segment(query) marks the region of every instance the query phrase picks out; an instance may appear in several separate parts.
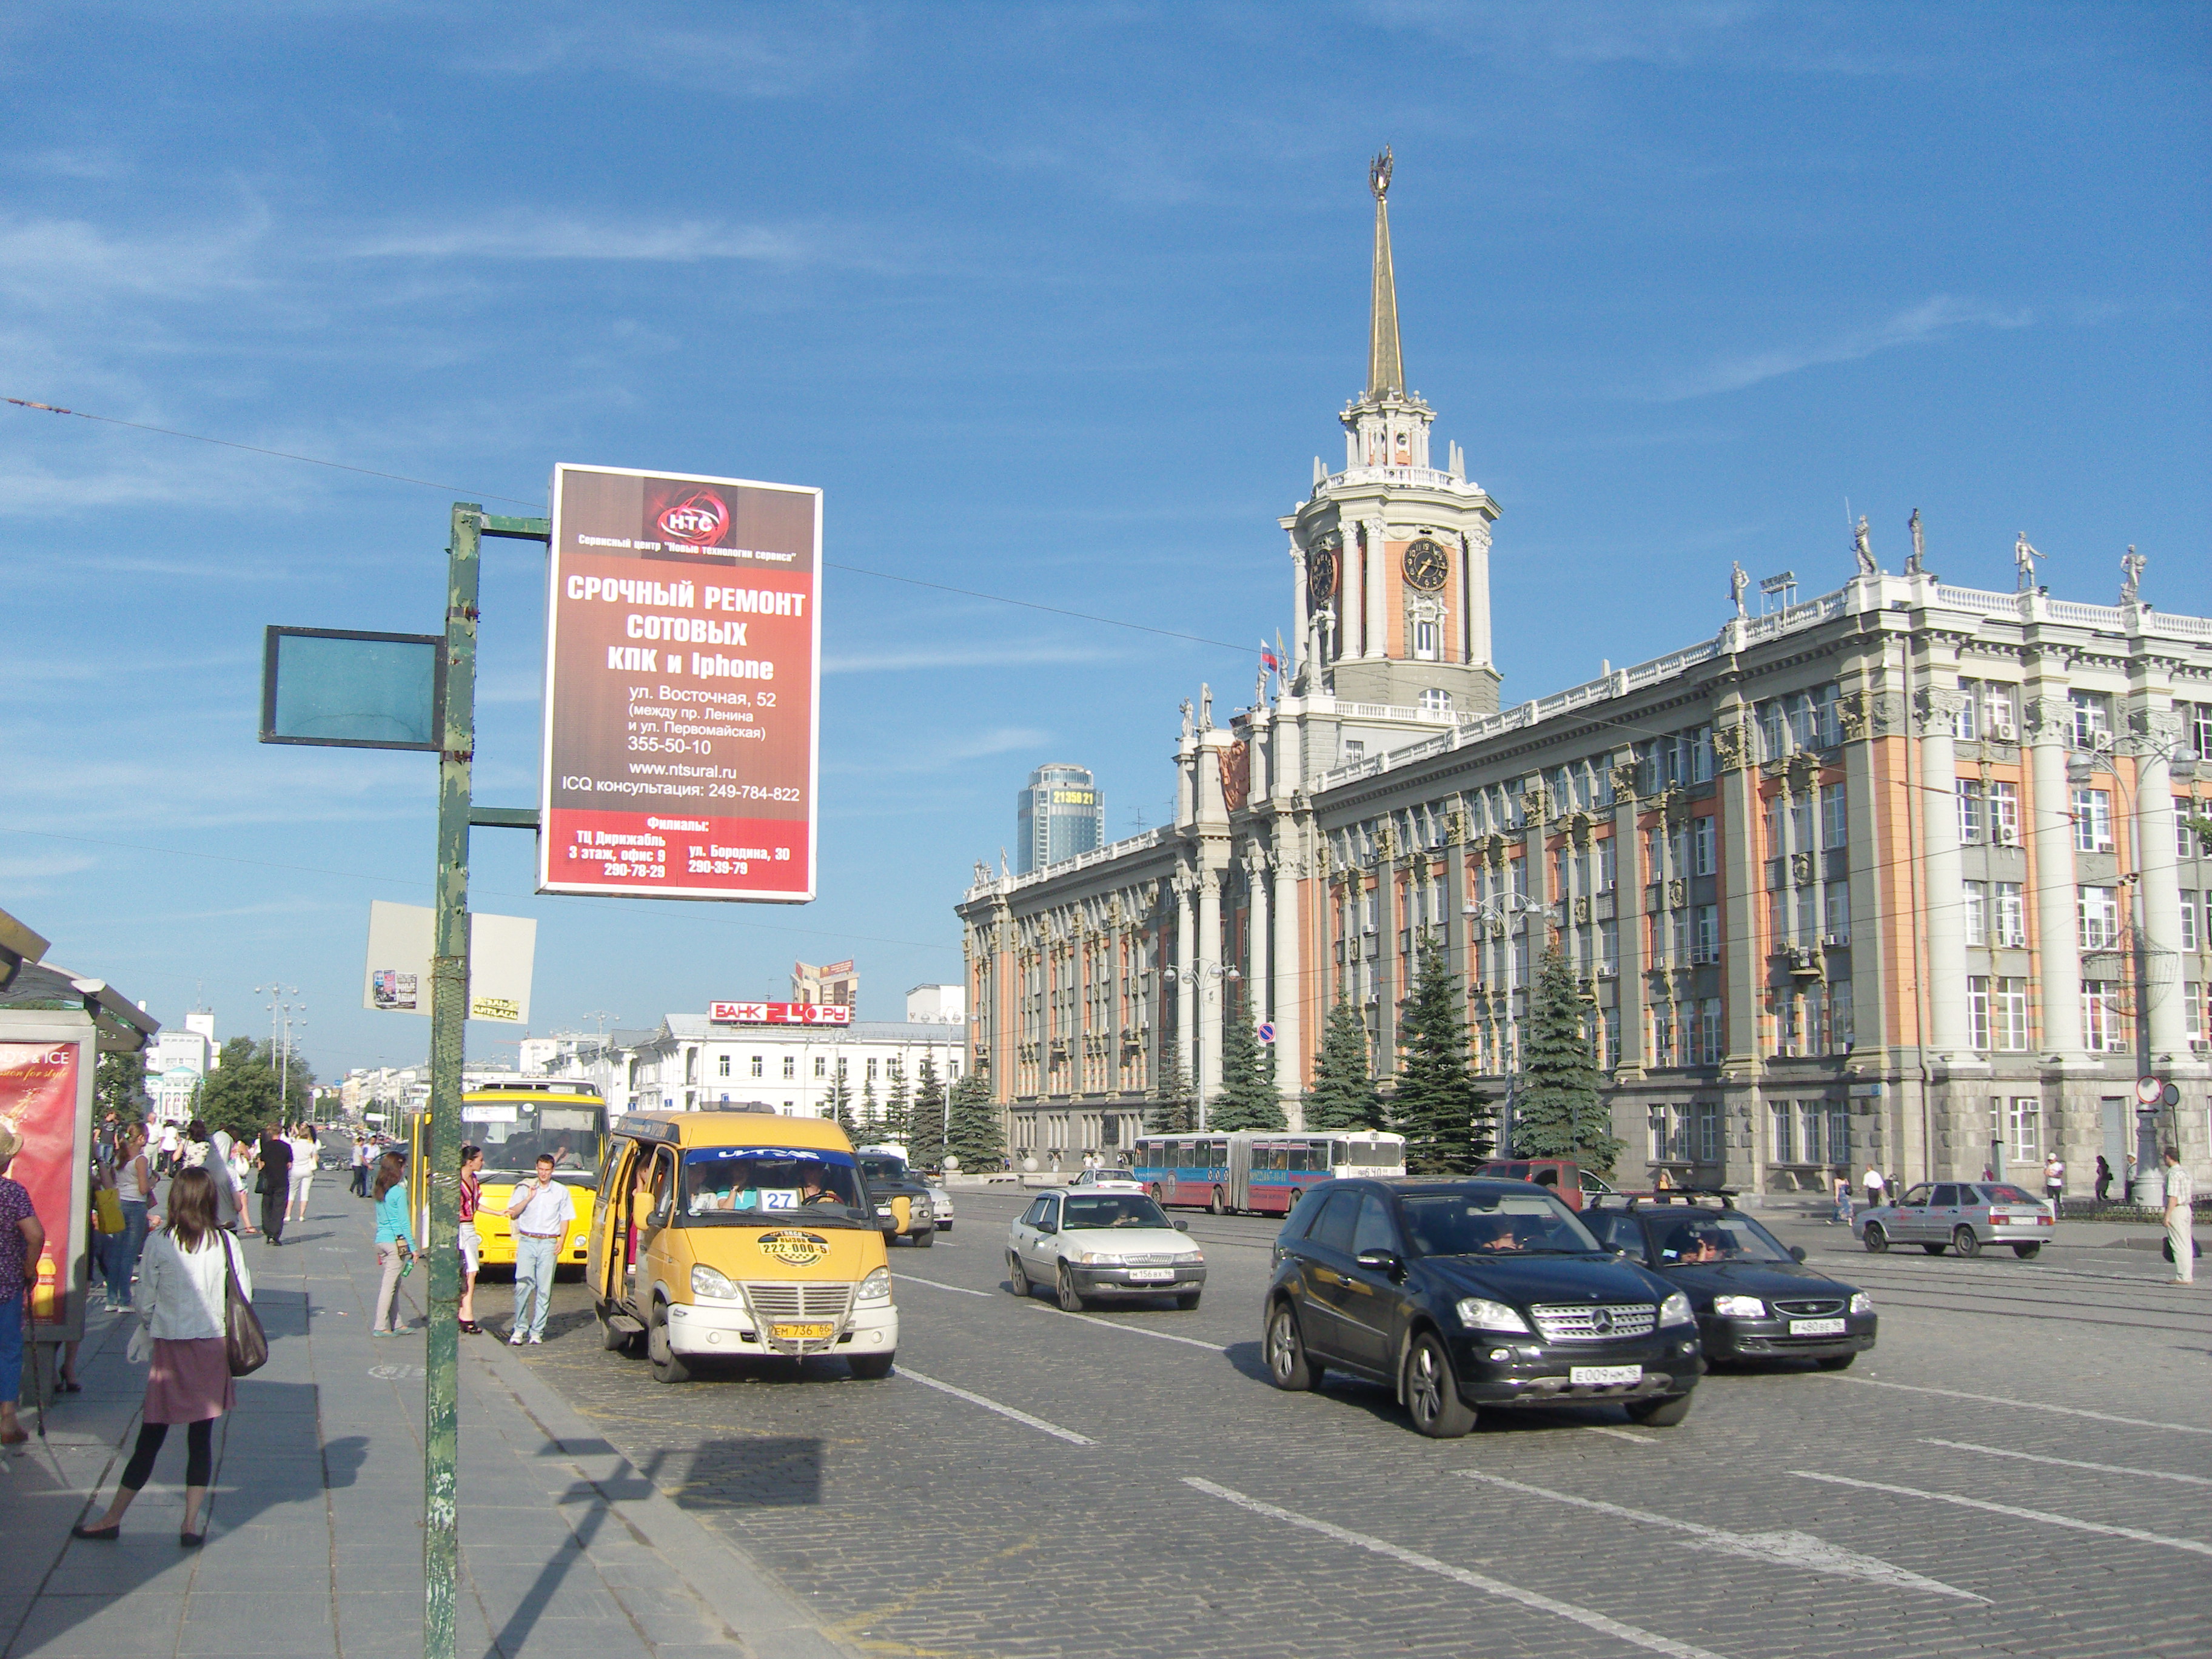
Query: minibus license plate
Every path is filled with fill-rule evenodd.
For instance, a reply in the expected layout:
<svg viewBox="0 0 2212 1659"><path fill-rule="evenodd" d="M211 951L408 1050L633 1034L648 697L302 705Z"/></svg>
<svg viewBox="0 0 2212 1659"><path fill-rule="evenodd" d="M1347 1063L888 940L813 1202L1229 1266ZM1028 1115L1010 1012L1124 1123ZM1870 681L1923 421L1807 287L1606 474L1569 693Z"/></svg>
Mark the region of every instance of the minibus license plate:
<svg viewBox="0 0 2212 1659"><path fill-rule="evenodd" d="M1846 1331L1846 1322L1841 1318L1801 1318L1790 1320L1789 1328L1791 1336L1815 1336L1841 1334Z"/></svg>
<svg viewBox="0 0 2212 1659"><path fill-rule="evenodd" d="M1600 1386L1635 1383L1643 1381L1643 1369L1640 1364L1609 1366L1576 1366L1571 1368L1570 1380L1571 1386Z"/></svg>
<svg viewBox="0 0 2212 1659"><path fill-rule="evenodd" d="M793 1323L773 1323L770 1328L772 1338L781 1340L826 1340L835 1334L836 1326L829 1322L796 1322Z"/></svg>
<svg viewBox="0 0 2212 1659"><path fill-rule="evenodd" d="M1175 1276L1173 1268L1138 1268L1128 1270L1128 1278L1133 1282L1171 1282Z"/></svg>

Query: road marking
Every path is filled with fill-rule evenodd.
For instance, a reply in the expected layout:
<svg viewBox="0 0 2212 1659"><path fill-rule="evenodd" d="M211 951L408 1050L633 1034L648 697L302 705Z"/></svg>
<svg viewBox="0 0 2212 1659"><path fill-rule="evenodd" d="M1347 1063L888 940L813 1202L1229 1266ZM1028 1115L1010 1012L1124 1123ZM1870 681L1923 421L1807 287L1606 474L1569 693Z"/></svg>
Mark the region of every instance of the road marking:
<svg viewBox="0 0 2212 1659"><path fill-rule="evenodd" d="M979 1297L992 1297L993 1292L982 1291L902 1273L895 1273L891 1277L902 1282L927 1285L942 1290Z"/></svg>
<svg viewBox="0 0 2212 1659"><path fill-rule="evenodd" d="M1090 1316L1069 1313L1066 1310L1031 1299L1030 1305L1040 1311L1078 1320L1094 1328L1115 1330L1190 1346L1224 1355L1229 1351L1225 1346L1168 1333L1152 1330L1146 1328L1119 1325Z"/></svg>
<svg viewBox="0 0 2212 1659"><path fill-rule="evenodd" d="M2212 1544L2152 1533L2140 1529L2089 1522L2039 1510L1950 1494L1813 1472L1790 1471L1799 1478L1945 1503L2081 1531L2150 1543L2212 1557Z"/></svg>
<svg viewBox="0 0 2212 1659"><path fill-rule="evenodd" d="M920 1373L910 1367L901 1363L896 1374L1077 1445L1091 1447L1098 1443L1090 1438L990 1399Z"/></svg>
<svg viewBox="0 0 2212 1659"><path fill-rule="evenodd" d="M1462 1476L1545 1499L1695 1535L1690 1547L1835 1576L1856 1578L1985 1603L1988 1599L1896 1566L1879 1559L1850 1551L1801 1531L1738 1534L1671 1516L1638 1510L1607 1502L1561 1492L1483 1473L1461 1469Z"/></svg>
<svg viewBox="0 0 2212 1659"><path fill-rule="evenodd" d="M1488 1595L1559 1616L1673 1659L1722 1659L1720 1655L1614 1620L1595 1610L1552 1598L1447 1563L1374 1537L1259 1500L1198 1477L1182 1477L1183 1484L1264 1516L1281 1521L1454 1581Z"/></svg>
<svg viewBox="0 0 2212 1659"><path fill-rule="evenodd" d="M1604 1425L1583 1425L1584 1431L1596 1433L1617 1438L1636 1445L1650 1447L1662 1443L1651 1437L1634 1433L1626 1429Z"/></svg>
<svg viewBox="0 0 2212 1659"><path fill-rule="evenodd" d="M1838 1376L1833 1380L1843 1383L1924 1393L1978 1402L1998 1404L2082 1418L2117 1425L2212 1436L2212 1428L2135 1419L2084 1409L1928 1386L1898 1383L1864 1377Z"/></svg>
<svg viewBox="0 0 2212 1659"><path fill-rule="evenodd" d="M2212 1478L2155 1469L2148 1469L2033 1454L1979 1444L1922 1436L1923 1443L2043 1464L2212 1486Z"/></svg>

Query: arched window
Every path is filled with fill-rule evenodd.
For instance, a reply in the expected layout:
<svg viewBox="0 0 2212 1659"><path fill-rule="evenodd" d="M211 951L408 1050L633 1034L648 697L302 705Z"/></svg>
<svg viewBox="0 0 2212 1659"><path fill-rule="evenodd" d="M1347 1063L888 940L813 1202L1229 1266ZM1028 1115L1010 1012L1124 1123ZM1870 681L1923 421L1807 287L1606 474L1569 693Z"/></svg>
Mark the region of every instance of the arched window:
<svg viewBox="0 0 2212 1659"><path fill-rule="evenodd" d="M1450 693L1439 688L1425 688L1419 694L1419 707L1421 713L1431 714L1443 714L1450 712L1452 706ZM1423 627L1433 629L1433 624L1424 623Z"/></svg>

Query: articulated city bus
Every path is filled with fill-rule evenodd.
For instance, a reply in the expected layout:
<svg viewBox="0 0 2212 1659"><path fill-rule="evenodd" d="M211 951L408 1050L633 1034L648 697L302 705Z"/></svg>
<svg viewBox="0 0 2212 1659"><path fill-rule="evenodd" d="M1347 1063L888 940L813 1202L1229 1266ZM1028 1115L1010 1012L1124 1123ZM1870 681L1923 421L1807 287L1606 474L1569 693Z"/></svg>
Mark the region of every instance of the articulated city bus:
<svg viewBox="0 0 2212 1659"><path fill-rule="evenodd" d="M1161 1205L1207 1207L1216 1214L1232 1211L1271 1214L1288 1213L1309 1188L1334 1178L1396 1176L1405 1174L1405 1138L1386 1131L1248 1131L1212 1134L1148 1135L1137 1139L1133 1174Z"/></svg>
<svg viewBox="0 0 2212 1659"><path fill-rule="evenodd" d="M608 1145L606 1108L595 1087L570 1079L509 1080L464 1093L459 1139L480 1146L485 1154L477 1224L481 1242L481 1266L512 1267L515 1258L511 1224L504 1213L518 1182L532 1175L541 1152L556 1158L555 1178L568 1188L576 1211L556 1259L560 1267L582 1270L601 1161ZM429 1114L424 1109L406 1113L400 1137L409 1150L409 1198L420 1238L427 1237L426 1156L429 1139Z"/></svg>

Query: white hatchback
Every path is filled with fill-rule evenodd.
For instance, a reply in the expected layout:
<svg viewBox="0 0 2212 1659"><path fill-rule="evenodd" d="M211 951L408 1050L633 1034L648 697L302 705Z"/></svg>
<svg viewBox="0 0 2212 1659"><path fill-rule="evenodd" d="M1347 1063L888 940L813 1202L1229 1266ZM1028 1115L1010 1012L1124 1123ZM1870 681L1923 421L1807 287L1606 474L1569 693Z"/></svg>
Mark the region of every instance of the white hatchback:
<svg viewBox="0 0 2212 1659"><path fill-rule="evenodd" d="M1051 1288L1063 1310L1079 1311L1098 1300L1173 1296L1179 1309L1197 1308L1206 1274L1201 1250L1184 1235L1188 1223L1170 1220L1148 1194L1137 1191L1074 1189L1040 1195L1011 1226L1007 1255L1010 1289L1024 1298L1039 1286Z"/></svg>

